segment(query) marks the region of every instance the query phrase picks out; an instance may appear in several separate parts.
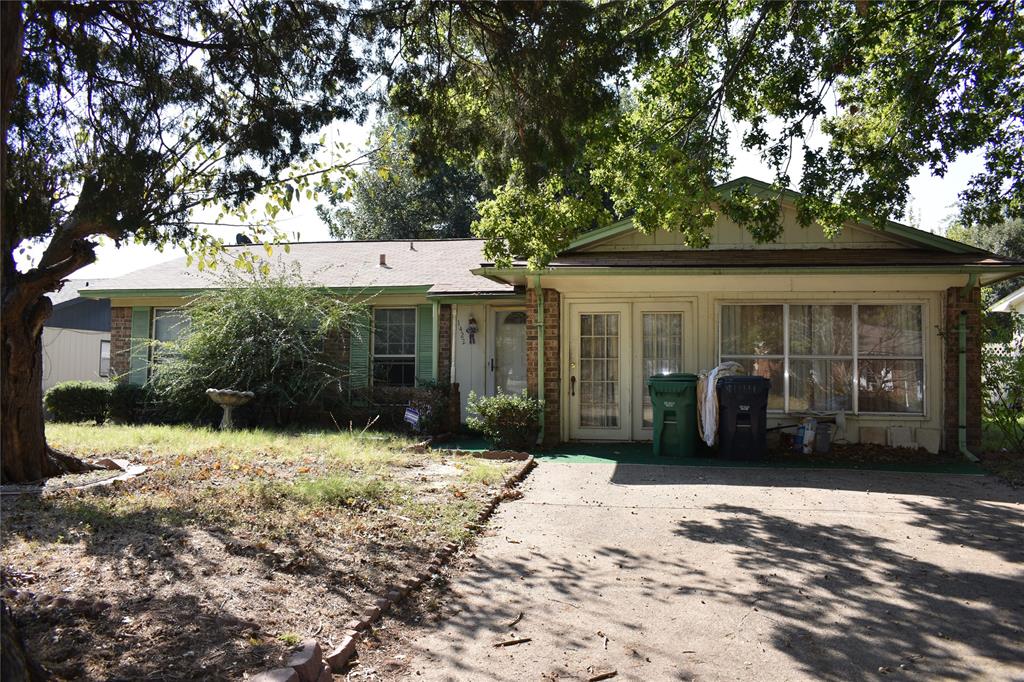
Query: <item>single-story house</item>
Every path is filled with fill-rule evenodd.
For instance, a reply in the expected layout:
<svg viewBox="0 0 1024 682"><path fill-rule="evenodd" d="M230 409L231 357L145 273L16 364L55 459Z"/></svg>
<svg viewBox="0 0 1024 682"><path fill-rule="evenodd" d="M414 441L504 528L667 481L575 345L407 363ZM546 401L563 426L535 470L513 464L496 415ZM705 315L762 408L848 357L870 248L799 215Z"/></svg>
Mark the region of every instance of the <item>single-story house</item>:
<svg viewBox="0 0 1024 682"><path fill-rule="evenodd" d="M1019 315L1024 313L1024 285L1009 293L1005 296L996 301L990 306L990 311L995 312L1014 313Z"/></svg>
<svg viewBox="0 0 1024 682"><path fill-rule="evenodd" d="M75 380L100 380L110 376L111 324L110 300L83 297L79 292L90 285L90 281L73 279L66 281L60 291L48 295L53 305L52 313L44 325L42 342L43 364L43 392L59 383Z"/></svg>
<svg viewBox="0 0 1024 682"><path fill-rule="evenodd" d="M780 202L785 231L776 243L756 245L749 233L722 214L716 219L709 248L689 249L676 233L639 234L628 219L580 235L542 270L533 271L524 260L499 268L485 259L479 239L297 243L283 259L301 263L304 273L340 294L372 298L373 335L342 346L353 384L411 385L429 379L458 382L465 412L465 395L526 390L543 401L543 441L641 441L652 439L651 409L645 385L649 375L677 371L698 372L730 359L771 380L770 421L778 423L809 411L846 412L847 438L873 440L889 426L909 426L916 441L933 449L980 442L980 286L1024 272L1024 264L902 224L850 224L832 240L816 227L799 226L791 191ZM114 371L143 382L147 371L147 356L132 349L131 337L165 338L174 329L175 307L211 284L181 259L110 280L85 295L111 299ZM768 191L768 185L743 177L720 187L726 192L743 183L754 191Z"/></svg>

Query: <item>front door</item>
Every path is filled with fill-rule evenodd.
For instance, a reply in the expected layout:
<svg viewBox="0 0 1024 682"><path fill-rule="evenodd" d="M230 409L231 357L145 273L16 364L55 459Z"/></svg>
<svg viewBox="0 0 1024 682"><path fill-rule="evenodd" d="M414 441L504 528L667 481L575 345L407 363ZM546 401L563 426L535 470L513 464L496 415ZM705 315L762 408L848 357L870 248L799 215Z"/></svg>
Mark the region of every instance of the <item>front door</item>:
<svg viewBox="0 0 1024 682"><path fill-rule="evenodd" d="M630 354L630 324L628 304L612 304L583 303L570 305L569 386L570 439L627 440L630 436L630 397L633 383L629 380Z"/></svg>
<svg viewBox="0 0 1024 682"><path fill-rule="evenodd" d="M489 375L489 394L500 392L512 394L519 394L527 388L526 365L526 313L521 310L498 309L493 312L493 328L494 332L491 336L491 351L488 363Z"/></svg>

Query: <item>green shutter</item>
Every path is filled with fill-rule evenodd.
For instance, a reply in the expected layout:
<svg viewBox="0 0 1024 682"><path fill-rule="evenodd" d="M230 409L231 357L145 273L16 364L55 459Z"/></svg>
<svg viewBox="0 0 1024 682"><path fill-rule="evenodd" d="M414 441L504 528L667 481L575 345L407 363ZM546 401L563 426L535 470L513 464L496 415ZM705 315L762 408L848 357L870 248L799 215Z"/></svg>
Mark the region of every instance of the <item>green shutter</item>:
<svg viewBox="0 0 1024 682"><path fill-rule="evenodd" d="M132 315L130 349L130 368L128 380L130 384L139 385L145 384L148 376L149 352L149 344L151 325L151 308L146 306L132 307Z"/></svg>
<svg viewBox="0 0 1024 682"><path fill-rule="evenodd" d="M416 351L416 373L417 383L429 382L434 380L433 356L433 305L417 305L417 315L416 332L417 336Z"/></svg>
<svg viewBox="0 0 1024 682"><path fill-rule="evenodd" d="M350 331L349 376L348 378L350 390L361 390L368 387L370 376L370 346L372 334L372 313L371 309L367 309L356 318Z"/></svg>

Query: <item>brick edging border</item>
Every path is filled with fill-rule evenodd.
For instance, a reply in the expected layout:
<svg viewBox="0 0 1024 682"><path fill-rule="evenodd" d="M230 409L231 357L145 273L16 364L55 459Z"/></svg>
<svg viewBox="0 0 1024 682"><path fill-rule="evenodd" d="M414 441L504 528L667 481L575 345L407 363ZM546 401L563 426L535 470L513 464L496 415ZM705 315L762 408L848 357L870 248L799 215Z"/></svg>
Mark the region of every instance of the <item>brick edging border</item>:
<svg viewBox="0 0 1024 682"><path fill-rule="evenodd" d="M286 661L283 667L272 669L248 678L250 682L330 682L333 674L342 672L356 651L356 644L381 616L431 579L461 549L462 543L451 541L441 547L422 570L399 579L384 595L363 606L359 617L345 623L343 639L334 649L325 655L316 639L306 639ZM486 451L473 453L461 453L484 459L501 459L519 462L500 490L485 504L476 519L467 523L465 529L471 532L478 532L513 488L522 482L536 464L534 457L526 453L506 451Z"/></svg>

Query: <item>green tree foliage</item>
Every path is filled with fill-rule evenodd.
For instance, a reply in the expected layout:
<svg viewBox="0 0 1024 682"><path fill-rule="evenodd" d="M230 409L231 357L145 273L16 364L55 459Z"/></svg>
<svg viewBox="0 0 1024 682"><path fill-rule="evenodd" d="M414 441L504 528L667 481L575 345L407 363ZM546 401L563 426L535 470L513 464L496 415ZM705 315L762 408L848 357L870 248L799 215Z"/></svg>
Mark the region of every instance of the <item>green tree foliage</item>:
<svg viewBox="0 0 1024 682"><path fill-rule="evenodd" d="M1019 0L968 3L836 2L825 0L783 2L629 1L610 3L380 3L372 24L381 45L381 65L390 78L390 103L411 125L415 153L427 163L473 164L495 189L493 200L483 202L476 230L488 239L488 254L502 263L523 254L540 266L579 231L631 214L639 230L680 230L694 247L704 245L718 204L762 242L779 236L778 191L765 196L741 189L723 198L713 189L730 175L729 133L739 130L744 148L758 151L773 170L776 190L792 185L788 167L794 155L801 156L799 219L834 234L850 219L879 224L902 215L909 194L908 181L923 169L941 175L959 154L983 149L986 166L961 196L961 212L968 224L988 224L1024 214L1020 159L1024 153L1023 25ZM546 224L554 200L556 224Z"/></svg>
<svg viewBox="0 0 1024 682"><path fill-rule="evenodd" d="M993 225L965 225L958 222L951 225L947 230L947 237L1005 256L1024 261L1024 220L1006 220ZM1024 277L1018 276L998 283L988 288L988 298L993 301L1024 285Z"/></svg>
<svg viewBox="0 0 1024 682"><path fill-rule="evenodd" d="M207 291L182 308L184 315L178 340L168 343L154 342L153 355L157 359L150 384L165 416L183 421L218 412L204 393L209 388L253 391L256 395L248 409L260 422L281 425L318 418L325 401L337 400L347 369L324 347L330 338L340 336L360 312L360 306L345 302L327 291L302 280L298 270L281 274L228 274L222 288Z"/></svg>
<svg viewBox="0 0 1024 682"><path fill-rule="evenodd" d="M0 254L2 262L2 443L4 480L35 480L74 466L74 461L46 448L41 411L41 329L52 307L44 293L57 290L62 280L93 260L99 237L158 245L217 246L217 241L188 219L193 208L219 205L250 225L258 240L274 236L268 221L296 200L353 172L346 163L323 163L315 133L332 121L361 115L363 69L352 48L352 17L344 6L330 3L285 3L272 0L175 0L167 2L2 3L2 153L0 179L3 194ZM27 241L46 244L36 264L20 273L14 257ZM267 199L265 212L254 215L250 203L260 194ZM214 249L197 253L201 267L216 255Z"/></svg>
<svg viewBox="0 0 1024 682"><path fill-rule="evenodd" d="M392 117L383 120L374 128L371 146L376 150L351 186L329 196L328 201L317 206L317 212L328 225L333 236L339 239L368 240L454 238L470 236L470 226L477 216L476 202L489 197L481 176L470 167L459 167L443 161L430 168L417 167L411 150L408 129L399 119Z"/></svg>

